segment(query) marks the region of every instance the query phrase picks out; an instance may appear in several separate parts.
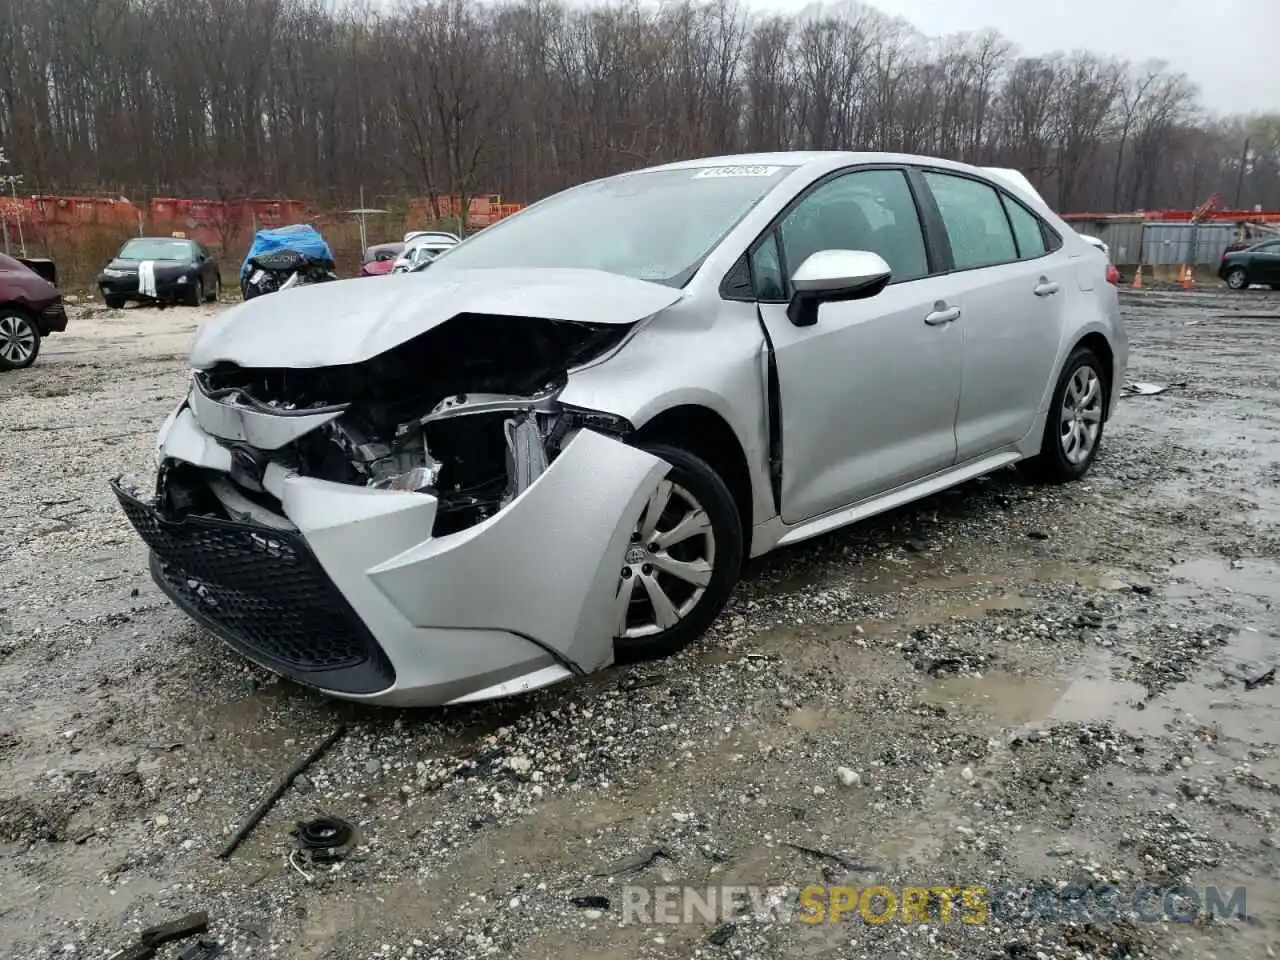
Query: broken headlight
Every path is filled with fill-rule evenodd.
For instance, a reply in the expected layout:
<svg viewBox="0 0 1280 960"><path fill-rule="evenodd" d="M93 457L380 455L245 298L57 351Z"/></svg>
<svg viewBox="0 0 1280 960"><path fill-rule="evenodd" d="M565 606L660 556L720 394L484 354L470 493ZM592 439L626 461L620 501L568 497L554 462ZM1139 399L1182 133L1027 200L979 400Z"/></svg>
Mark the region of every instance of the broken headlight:
<svg viewBox="0 0 1280 960"><path fill-rule="evenodd" d="M607 435L621 438L631 433L635 429L626 418L605 412L561 405L560 411L551 424L547 434L548 445L557 452L562 449L580 429L588 429Z"/></svg>
<svg viewBox="0 0 1280 960"><path fill-rule="evenodd" d="M414 467L405 472L383 476L370 482L369 486L375 489L408 492L421 492L434 488L439 480L440 465L433 461L428 465Z"/></svg>

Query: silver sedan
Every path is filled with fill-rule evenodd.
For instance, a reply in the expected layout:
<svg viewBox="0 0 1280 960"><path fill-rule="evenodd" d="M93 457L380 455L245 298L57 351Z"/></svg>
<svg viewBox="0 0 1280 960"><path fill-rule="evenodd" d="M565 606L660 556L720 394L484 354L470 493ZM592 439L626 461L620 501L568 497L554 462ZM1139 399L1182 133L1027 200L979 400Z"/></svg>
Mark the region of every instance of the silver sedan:
<svg viewBox="0 0 1280 960"><path fill-rule="evenodd" d="M706 629L727 601L744 561L1013 464L1051 483L1080 479L1095 460L1124 375L1128 347L1105 257L1008 175L938 159L884 154L790 153L686 161L594 181L552 196L448 249L425 270L370 284L354 280L307 287L240 305L203 326L192 349L189 391L160 430L154 495L117 483L118 499L148 546L154 579L183 610L254 662L339 697L389 704L436 705L503 696L686 647Z"/></svg>

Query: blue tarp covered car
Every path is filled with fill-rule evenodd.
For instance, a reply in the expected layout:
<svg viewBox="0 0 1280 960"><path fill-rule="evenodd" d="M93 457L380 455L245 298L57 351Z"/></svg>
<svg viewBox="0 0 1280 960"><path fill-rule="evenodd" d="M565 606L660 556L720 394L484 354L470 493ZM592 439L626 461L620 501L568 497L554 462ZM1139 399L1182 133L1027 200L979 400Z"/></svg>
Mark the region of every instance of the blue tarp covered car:
<svg viewBox="0 0 1280 960"><path fill-rule="evenodd" d="M257 230L253 242L241 266L240 275L242 284L250 273L249 263L250 259L261 254L288 249L313 259L333 263L334 259L331 249L320 233L313 227L307 224L294 224L281 227Z"/></svg>

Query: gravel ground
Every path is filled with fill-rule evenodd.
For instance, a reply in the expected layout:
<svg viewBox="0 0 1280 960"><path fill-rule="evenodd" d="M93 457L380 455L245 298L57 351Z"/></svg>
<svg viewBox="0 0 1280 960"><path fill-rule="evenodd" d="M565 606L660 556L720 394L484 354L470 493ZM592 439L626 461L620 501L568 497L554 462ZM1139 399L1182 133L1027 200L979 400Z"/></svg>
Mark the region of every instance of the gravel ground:
<svg viewBox="0 0 1280 960"><path fill-rule="evenodd" d="M1054 490L1024 485L1005 472L754 563L724 614L701 644L670 661L617 670L511 701L439 711L371 710L330 702L248 666L177 613L149 581L140 544L105 486L113 474L149 472L154 431L183 388L185 351L197 324L215 310L80 309L31 370L0 376L0 471L5 477L0 546L0 955L106 957L147 926L201 908L231 957L645 958L650 957L1272 957L1280 947L1276 816L1280 798L1280 686L1248 683L1276 665L1280 576L1280 297L1151 290L1124 294L1136 379L1185 384L1160 395L1125 399L1089 480ZM1024 898L978 924L770 921L754 913L663 925L622 923L623 884L754 884L792 888L821 885L1120 889L1123 899L1143 885L1247 888L1247 918L1186 914L1195 922L1050 918ZM229 860L212 856L277 776L342 720L348 733L299 780ZM336 866L290 862L294 823L323 812L357 824L358 845Z"/></svg>

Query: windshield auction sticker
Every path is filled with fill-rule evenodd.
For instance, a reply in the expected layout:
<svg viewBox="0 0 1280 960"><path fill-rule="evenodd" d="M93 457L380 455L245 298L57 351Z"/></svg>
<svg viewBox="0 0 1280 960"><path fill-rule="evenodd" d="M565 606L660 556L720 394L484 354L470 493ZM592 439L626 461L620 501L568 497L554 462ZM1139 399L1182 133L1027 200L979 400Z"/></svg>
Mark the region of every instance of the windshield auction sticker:
<svg viewBox="0 0 1280 960"><path fill-rule="evenodd" d="M694 175L694 179L705 178L760 177L771 177L781 170L781 166L751 165L742 165L738 166L730 166L708 167L698 170Z"/></svg>

